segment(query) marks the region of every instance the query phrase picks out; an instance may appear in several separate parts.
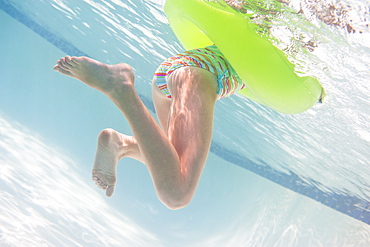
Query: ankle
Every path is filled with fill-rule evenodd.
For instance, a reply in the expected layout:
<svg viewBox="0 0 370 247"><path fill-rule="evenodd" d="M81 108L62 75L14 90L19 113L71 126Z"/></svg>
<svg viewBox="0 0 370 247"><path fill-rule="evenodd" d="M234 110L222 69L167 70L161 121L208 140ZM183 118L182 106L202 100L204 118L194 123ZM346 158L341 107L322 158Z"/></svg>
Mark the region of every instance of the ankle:
<svg viewBox="0 0 370 247"><path fill-rule="evenodd" d="M117 83L116 83L114 88L108 92L104 93L114 102L117 102L122 100L123 99L127 100L127 97L134 95L136 92L133 82L121 80Z"/></svg>

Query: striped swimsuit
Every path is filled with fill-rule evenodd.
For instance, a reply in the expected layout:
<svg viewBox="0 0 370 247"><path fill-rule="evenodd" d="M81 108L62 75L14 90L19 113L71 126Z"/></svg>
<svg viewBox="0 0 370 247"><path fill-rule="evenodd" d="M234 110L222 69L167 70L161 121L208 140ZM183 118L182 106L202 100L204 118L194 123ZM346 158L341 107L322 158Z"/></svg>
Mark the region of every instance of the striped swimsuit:
<svg viewBox="0 0 370 247"><path fill-rule="evenodd" d="M220 51L215 45L214 45L203 48L197 49L184 52L180 54L170 57L159 66L154 75L154 81L162 92L170 99L171 95L167 87L167 78L172 72L179 68L189 66L205 69L209 71L217 76L218 90L219 99L229 96L233 94L244 87L244 85L242 81L235 71Z"/></svg>

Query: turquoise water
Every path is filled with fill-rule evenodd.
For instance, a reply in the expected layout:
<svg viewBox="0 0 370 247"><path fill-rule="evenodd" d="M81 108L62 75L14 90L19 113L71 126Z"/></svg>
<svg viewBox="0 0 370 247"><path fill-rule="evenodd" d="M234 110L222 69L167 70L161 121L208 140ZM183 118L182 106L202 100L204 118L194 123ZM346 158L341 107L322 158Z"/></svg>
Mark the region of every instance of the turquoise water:
<svg viewBox="0 0 370 247"><path fill-rule="evenodd" d="M217 102L212 150L194 200L187 208L179 211L168 211L157 199L148 173L143 165L131 160L121 160L118 172L118 186L113 198L105 198L90 180L90 170L94 155L97 135L101 129L111 127L130 135L130 129L120 113L108 99L74 80L55 73L52 68L56 60L68 53L72 55L85 54L107 63L128 62L136 69L136 86L145 103L151 108L150 78L162 59L182 49L164 18L160 1L43 1L2 1L0 39L3 58L0 63L1 149L0 200L0 246L64 246L321 246L368 246L370 241L369 230L369 115L368 87L370 53L369 32L366 25L368 7L365 2L345 2L352 7L348 14L357 33L348 33L345 28L323 24L306 10L307 22L293 14L284 14L272 31L279 41L277 45L287 51L303 72L319 77L328 92L326 102L300 115L290 116L280 114L236 96ZM301 41L310 39L318 43L313 52L308 52L296 45ZM298 5L308 8L305 3L296 1L290 4L296 9Z"/></svg>

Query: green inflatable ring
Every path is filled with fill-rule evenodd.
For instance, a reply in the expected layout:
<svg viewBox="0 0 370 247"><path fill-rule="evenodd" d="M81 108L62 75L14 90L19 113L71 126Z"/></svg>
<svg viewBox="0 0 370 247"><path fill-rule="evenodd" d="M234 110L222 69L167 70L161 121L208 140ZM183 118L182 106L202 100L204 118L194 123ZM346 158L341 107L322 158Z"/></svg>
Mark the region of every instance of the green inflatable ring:
<svg viewBox="0 0 370 247"><path fill-rule="evenodd" d="M223 54L233 67L246 85L246 87L237 93L282 113L291 114L300 113L312 107L320 98L324 96L324 90L320 84L315 78L309 77L299 77L294 71L294 65L290 63L284 53L271 44L267 39L261 37L254 31L253 26L243 15L214 4L201 0L167 0L165 4L164 9L171 27L178 38L186 50L194 49L208 46L214 44L220 49Z"/></svg>

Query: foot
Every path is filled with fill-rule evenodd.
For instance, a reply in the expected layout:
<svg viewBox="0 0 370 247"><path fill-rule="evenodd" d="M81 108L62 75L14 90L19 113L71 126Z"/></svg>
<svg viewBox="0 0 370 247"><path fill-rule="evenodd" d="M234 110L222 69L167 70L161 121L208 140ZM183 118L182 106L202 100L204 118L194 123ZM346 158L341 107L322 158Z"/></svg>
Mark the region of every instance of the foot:
<svg viewBox="0 0 370 247"><path fill-rule="evenodd" d="M132 137L123 135L119 133L112 129L106 129L101 132L98 138L98 145L93 168L92 173L92 178L96 185L101 189L106 190L106 196L111 197L114 191L115 186L116 182L116 167L118 162L121 158L125 157L129 150L129 147L132 142Z"/></svg>
<svg viewBox="0 0 370 247"><path fill-rule="evenodd" d="M108 65L87 57L71 57L67 56L60 59L54 67L54 71L55 70L63 74L77 79L83 82L91 87L96 89L108 95L108 96L113 93L117 91L122 85L133 85L134 79L134 75L132 69L130 65L121 63L113 65Z"/></svg>

